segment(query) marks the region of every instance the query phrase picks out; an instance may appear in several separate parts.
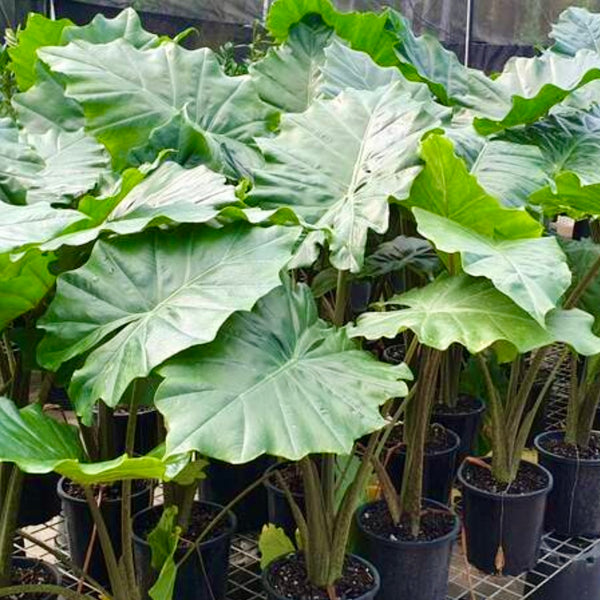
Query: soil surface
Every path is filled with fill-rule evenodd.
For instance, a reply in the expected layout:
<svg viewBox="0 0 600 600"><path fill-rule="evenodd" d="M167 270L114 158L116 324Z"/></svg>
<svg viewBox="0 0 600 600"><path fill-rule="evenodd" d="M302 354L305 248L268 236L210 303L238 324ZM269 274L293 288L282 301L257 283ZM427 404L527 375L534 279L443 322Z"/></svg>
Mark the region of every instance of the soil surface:
<svg viewBox="0 0 600 600"><path fill-rule="evenodd" d="M405 346L402 344L398 344L389 346L385 349L382 355L382 360L389 363L394 364L400 364L404 359L406 352Z"/></svg>
<svg viewBox="0 0 600 600"><path fill-rule="evenodd" d="M117 482L110 484L94 484L92 488L96 497L98 496L102 488L102 496L103 500L117 500L121 498L121 482ZM69 496L86 501L84 488L79 484L70 480L63 481L63 489ZM137 493L147 488L149 482L142 480L134 480L132 484L132 493Z"/></svg>
<svg viewBox="0 0 600 600"><path fill-rule="evenodd" d="M542 439L540 445L548 452L558 456L571 459L590 460L600 460L600 434L592 434L588 448L569 444L563 440L557 439Z"/></svg>
<svg viewBox="0 0 600 600"><path fill-rule="evenodd" d="M456 406L450 406L440 403L435 405L433 409L433 415L458 415L467 414L479 411L481 408L481 402L477 399L471 396L462 395L457 400Z"/></svg>
<svg viewBox="0 0 600 600"><path fill-rule="evenodd" d="M181 547L186 547L190 543L185 540L194 541L200 536L222 509L216 506L211 506L195 502L193 506L190 525L179 545ZM146 539L148 534L155 528L159 521L161 516L161 510L144 512L144 516L136 520L136 534L143 539ZM230 524L227 514L212 528L208 535L203 541L207 541L214 538L218 537L228 530Z"/></svg>
<svg viewBox="0 0 600 600"><path fill-rule="evenodd" d="M451 448L456 444L456 438L447 430L440 425L436 425L431 427L425 447L425 453L438 453ZM395 448L402 451L405 447L403 440L403 429L401 425L395 427L391 432L389 437L385 445L386 451Z"/></svg>
<svg viewBox="0 0 600 600"><path fill-rule="evenodd" d="M50 572L48 572L40 563L34 563L29 565L19 566L15 565L12 570L12 581L13 585L36 585L51 584L56 585L56 581ZM48 595L47 593L24 594L20 593L7 596L7 600L38 600Z"/></svg>
<svg viewBox="0 0 600 600"><path fill-rule="evenodd" d="M270 571L269 583L278 594L286 598L308 600L330 600L326 590L316 587L308 581L303 554L295 554L282 561L276 563ZM359 597L371 591L375 583L373 575L366 566L353 557L347 557L345 562L343 576L335 584L336 597L342 600L351 600Z"/></svg>
<svg viewBox="0 0 600 600"><path fill-rule="evenodd" d="M361 514L361 524L367 531L375 535L386 538L392 541L416 541L411 532L409 519L405 516L398 525L394 523L385 502L379 502L372 505ZM430 541L438 539L450 533L455 526L456 518L451 512L438 509L429 509L424 505L421 518L420 529L417 541Z"/></svg>
<svg viewBox="0 0 600 600"><path fill-rule="evenodd" d="M470 463L466 465L463 471L463 476L466 482L483 491L494 493L505 493L512 496L521 495L540 490L545 488L548 484L548 477L534 465L526 462L522 462L519 468L516 479L512 482L508 488L505 483L499 482L493 477L491 470L475 464Z"/></svg>
<svg viewBox="0 0 600 600"><path fill-rule="evenodd" d="M304 494L303 480L301 470L297 464L291 463L278 468L277 470L283 478L285 483L293 495L298 496L303 496ZM277 478L274 473L268 478L271 484L278 489L281 489L278 476Z"/></svg>
<svg viewBox="0 0 600 600"><path fill-rule="evenodd" d="M114 410L114 415L123 416L128 416L130 412L128 406L118 405ZM157 409L151 406L142 405L137 407L137 416L142 415L153 412Z"/></svg>

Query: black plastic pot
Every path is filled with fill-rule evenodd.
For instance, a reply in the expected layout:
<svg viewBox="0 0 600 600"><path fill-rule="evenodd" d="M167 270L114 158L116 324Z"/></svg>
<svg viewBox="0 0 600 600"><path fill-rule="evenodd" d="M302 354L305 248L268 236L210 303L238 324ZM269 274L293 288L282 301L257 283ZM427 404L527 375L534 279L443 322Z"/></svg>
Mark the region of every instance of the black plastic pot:
<svg viewBox="0 0 600 600"><path fill-rule="evenodd" d="M277 526L283 529L288 537L293 540L295 538L296 524L295 520L284 491L277 486L275 476L265 479L265 487L267 491L268 522ZM304 511L304 495L295 493L293 496L300 509ZM273 473L275 469L281 468L288 465L284 463L270 467L267 472Z"/></svg>
<svg viewBox="0 0 600 600"><path fill-rule="evenodd" d="M24 479L18 517L18 526L22 527L42 524L47 522L60 513L61 505L61 501L57 493L57 485L60 475L53 473L38 475L33 475L25 474Z"/></svg>
<svg viewBox="0 0 600 600"><path fill-rule="evenodd" d="M498 551L501 546L504 553L503 575L515 576L533 568L538 560L543 529L543 521L547 498L553 484L552 474L540 465L532 465L545 474L548 482L545 488L530 493L519 495L510 495L488 492L477 488L465 480L463 474L469 463L463 463L458 472L458 478L462 487L463 499L463 515L467 545L467 556L470 563L486 573L495 573Z"/></svg>
<svg viewBox="0 0 600 600"><path fill-rule="evenodd" d="M58 483L57 490L62 503L62 509L65 517L69 550L72 561L78 568L83 568L93 529L93 519L86 501L69 495L64 488L65 479L63 476ZM120 498L104 500L101 506L101 511L107 527L115 552L119 556L121 552L121 509L122 503ZM104 559L99 540L96 536L87 573L104 586L108 586L109 582ZM132 494L132 515L140 512L150 506L153 488L149 481L143 489L137 491Z"/></svg>
<svg viewBox="0 0 600 600"><path fill-rule="evenodd" d="M230 511L227 516L228 524L226 530L216 537L208 539L197 546L200 552L195 552L178 569L175 584L173 598L185 600L221 600L225 597L231 539L236 527L236 516ZM145 510L135 515L133 521L134 539L134 550L137 578L143 600L149 599L148 592L156 580L158 573L151 567L151 550L149 544L143 536L144 522L149 516L160 515L163 509L162 505ZM175 554L175 561L181 560L187 551L187 547L179 547ZM211 503L200 503L222 510L221 506Z"/></svg>
<svg viewBox="0 0 600 600"><path fill-rule="evenodd" d="M141 406L138 410L134 446L134 454L139 455L145 455L155 448L158 444L158 413L155 407ZM125 453L126 432L129 414L126 410L119 409L114 411L112 418L114 430L115 458ZM97 409L95 409L94 416L97 417Z"/></svg>
<svg viewBox="0 0 600 600"><path fill-rule="evenodd" d="M453 414L437 412L435 408L431 419L433 423L436 423L453 432L460 438L460 442L455 467L456 471L465 458L474 454L484 412L486 408L482 400L474 398L477 403L477 407L470 411L451 413Z"/></svg>
<svg viewBox="0 0 600 600"><path fill-rule="evenodd" d="M405 345L400 343L401 344L393 344L385 347L384 351L383 349L381 360L384 362L391 364L400 364L402 361L406 352L406 348Z"/></svg>
<svg viewBox="0 0 600 600"><path fill-rule="evenodd" d="M47 575L47 579L46 583L54 585L60 585L61 581L61 574L55 567L43 561L37 559L21 557L16 557L12 559L12 564L13 568L22 568L26 569L35 566L41 567ZM55 594L40 594L35 596L40 600L58 600L58 596Z"/></svg>
<svg viewBox="0 0 600 600"><path fill-rule="evenodd" d="M276 559L263 570L262 577L262 584L267 596L267 600L305 600L300 595L296 598L291 599L278 593L273 587L272 582L272 571L281 563L287 561L293 554ZM380 589L381 583L379 574L376 568L369 562L362 557L355 555L350 555L355 559L359 561L366 566L368 570L372 573L374 580L374 584L372 590L354 599L355 600L373 600L377 595Z"/></svg>
<svg viewBox="0 0 600 600"><path fill-rule="evenodd" d="M566 535L600 537L600 460L579 460L558 456L543 448L543 442L552 439L562 440L565 435L561 432L555 431L541 434L535 440L535 446L539 454L539 463L551 472L554 479L554 486L548 498L545 521L546 530Z"/></svg>
<svg viewBox="0 0 600 600"><path fill-rule="evenodd" d="M379 573L381 580L381 587L377 599L382 600L406 599L411 600L446 600L449 569L453 542L457 538L460 528L460 522L457 516L453 530L439 539L428 541L393 541L386 537L378 536L368 531L363 525L363 515L371 507L384 501L377 501L365 505L356 512L357 538L357 553L373 564ZM426 499L427 506L439 510L447 510L446 506Z"/></svg>
<svg viewBox="0 0 600 600"><path fill-rule="evenodd" d="M427 451L425 455L423 477L423 496L446 505L449 503L452 486L456 470L456 463L461 439L452 431L448 429L448 434L455 440L450 448L439 451ZM387 470L396 488L400 493L406 458L406 449L402 447L394 452L387 463Z"/></svg>
<svg viewBox="0 0 600 600"><path fill-rule="evenodd" d="M542 547L544 553L548 552L547 558L536 566L535 571L528 573L526 579L530 585L537 588L528 598L532 600L567 600L572 598L579 600L598 600L600 593L600 546L595 546L586 551L581 552L573 547L571 542L559 546L556 553L551 553L552 548L544 543Z"/></svg>
<svg viewBox="0 0 600 600"><path fill-rule="evenodd" d="M268 456L262 456L248 463L235 465L211 459L207 472L207 478L201 481L201 498L222 505L227 505L244 490L262 476L268 467L275 463L275 459ZM234 508L238 521L238 531L245 532L260 530L264 524L268 522L267 497L267 489L262 485L257 487L236 504Z"/></svg>

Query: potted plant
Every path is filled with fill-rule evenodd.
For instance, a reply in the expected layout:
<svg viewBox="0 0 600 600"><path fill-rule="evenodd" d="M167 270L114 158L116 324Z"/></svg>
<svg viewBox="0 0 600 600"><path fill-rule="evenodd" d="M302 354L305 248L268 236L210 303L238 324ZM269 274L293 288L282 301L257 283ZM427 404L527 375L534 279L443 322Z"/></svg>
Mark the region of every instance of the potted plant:
<svg viewBox="0 0 600 600"><path fill-rule="evenodd" d="M590 332L592 317L575 309L556 309L541 323L520 307L530 301L518 286L505 287L507 268L519 268L516 253L528 261L542 249L542 273L555 260L554 272L563 274L560 290L551 290L556 304L571 282L566 259L554 239L538 237L542 229L523 211L505 208L483 191L473 175L468 174L462 161L453 154L452 145L439 136L430 136L421 144L426 166L414 183L407 203L415 216L418 231L433 243L444 259L448 272L429 285L392 299L387 304L399 304L409 307L397 311L366 314L359 319L355 334L370 338L395 336L404 329L411 329L422 344L445 351L453 342L460 344L477 357L488 384L488 399L492 431L492 468L481 461L466 461L458 472L464 494L468 558L477 566L489 572L519 573L535 564L541 539L543 507L553 479L544 468L531 465L520 469L536 474L537 481L530 498L524 489L510 490L521 466L521 454L536 408L525 411L527 398L546 351L537 352L526 377L519 377L520 359L515 359L506 398L502 400L491 377L485 350L493 347L507 358L515 353L525 353L558 341L568 343L588 354L595 353L598 341ZM512 515L532 500L526 528ZM494 231L503 230L505 235L517 235L519 242L494 239ZM493 223L477 218L477 211L486 212ZM480 269L479 259L486 262L486 270ZM491 252L484 260L483 245ZM537 278L535 270L527 272L529 277ZM562 328L571 321L571 332ZM474 250L479 243L482 255ZM413 516L417 506L415 496Z"/></svg>

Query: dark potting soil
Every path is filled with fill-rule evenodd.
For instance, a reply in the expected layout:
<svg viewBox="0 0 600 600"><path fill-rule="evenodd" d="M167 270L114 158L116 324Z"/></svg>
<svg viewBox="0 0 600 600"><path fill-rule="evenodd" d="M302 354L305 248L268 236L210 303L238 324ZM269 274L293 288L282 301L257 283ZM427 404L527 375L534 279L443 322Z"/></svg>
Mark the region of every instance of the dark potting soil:
<svg viewBox="0 0 600 600"><path fill-rule="evenodd" d="M301 471L297 464L292 463L276 469L281 475L285 483L292 494L300 496L304 494L303 480ZM269 478L269 480L277 489L281 489L281 486L279 482L279 478L273 473Z"/></svg>
<svg viewBox="0 0 600 600"><path fill-rule="evenodd" d="M493 477L491 470L478 465L471 463L466 464L463 473L464 480L480 490L492 493L505 493L512 496L522 495L544 489L548 484L548 478L543 472L537 469L535 465L528 463L522 462L519 467L516 478L507 489L506 484L498 481Z"/></svg>
<svg viewBox="0 0 600 600"><path fill-rule="evenodd" d="M330 600L326 590L317 587L308 581L305 562L302 554L291 555L285 560L274 565L270 572L269 583L278 594L286 598L300 598L304 600ZM343 575L335 584L336 597L342 600L351 600L359 597L371 591L375 584L375 580L370 570L362 563L353 557L347 557L345 561Z"/></svg>
<svg viewBox="0 0 600 600"><path fill-rule="evenodd" d="M406 352L405 346L403 345L391 345L387 347L383 356L384 360L389 363L396 364L403 362Z"/></svg>
<svg viewBox="0 0 600 600"><path fill-rule="evenodd" d="M455 406L450 406L440 403L435 405L433 409L433 415L458 415L473 412L481 408L481 403L475 397L463 395L458 398Z"/></svg>
<svg viewBox="0 0 600 600"><path fill-rule="evenodd" d="M130 412L128 406L118 405L114 410L114 415L124 416L128 416ZM152 412L156 409L150 406L146 406L142 405L143 406L138 406L137 412L138 416Z"/></svg>
<svg viewBox="0 0 600 600"><path fill-rule="evenodd" d="M444 428L438 425L430 427L429 435L425 447L425 453L434 453L443 451L453 447L456 442L456 438ZM394 448L403 448L405 445L403 439L403 430L402 426L395 426L392 430L385 446L386 450Z"/></svg>
<svg viewBox="0 0 600 600"><path fill-rule="evenodd" d="M92 487L95 496L97 498L102 488L102 496L103 500L117 500L121 498L121 491L122 487L121 482L117 482L110 484L94 484ZM79 484L70 480L65 480L63 484L63 489L69 496L86 501L86 499L84 488ZM141 491L147 487L148 483L143 480L134 480L132 484L132 493L136 493Z"/></svg>
<svg viewBox="0 0 600 600"><path fill-rule="evenodd" d="M183 548L189 546L189 541L193 542L203 533L208 526L221 511L221 507L207 505L199 503L194 503L189 527L187 531L180 541L179 546ZM160 511L147 511L140 517L136 524L136 532L142 539L146 539L159 522L161 515ZM229 525L229 520L227 515L213 527L204 540L205 541L218 537L228 529Z"/></svg>
<svg viewBox="0 0 600 600"><path fill-rule="evenodd" d="M56 581L48 571L40 563L35 563L25 566L13 566L12 573L12 585L35 585L52 584L56 585ZM7 596L7 600L39 600L41 597L49 595L46 593L20 593Z"/></svg>
<svg viewBox="0 0 600 600"><path fill-rule="evenodd" d="M394 523L385 502L378 502L363 512L361 516L361 523L366 530L375 535L395 541L431 541L442 537L450 533L455 526L456 518L452 513L446 511L424 507L421 519L419 535L416 539L412 536L409 518L404 516L398 525Z"/></svg>
<svg viewBox="0 0 600 600"><path fill-rule="evenodd" d="M540 445L548 452L564 458L584 460L600 460L600 434L592 434L589 445L587 448L566 443L564 440L552 439L542 439Z"/></svg>

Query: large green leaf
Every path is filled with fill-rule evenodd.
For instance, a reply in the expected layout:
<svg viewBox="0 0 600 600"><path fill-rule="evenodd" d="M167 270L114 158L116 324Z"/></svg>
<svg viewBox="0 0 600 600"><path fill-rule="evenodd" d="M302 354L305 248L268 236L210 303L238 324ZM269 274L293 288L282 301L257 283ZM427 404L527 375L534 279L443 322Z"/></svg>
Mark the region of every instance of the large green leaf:
<svg viewBox="0 0 600 600"><path fill-rule="evenodd" d="M37 51L40 47L59 45L64 28L73 24L69 19L52 20L39 13L30 13L25 28L17 32L17 45L8 49L11 60L11 69L14 73L20 90L24 91L31 87L36 81L36 75L35 64L37 60Z"/></svg>
<svg viewBox="0 0 600 600"><path fill-rule="evenodd" d="M393 48L395 41L394 37L388 30L388 12L384 11L379 14L368 12L338 12L330 0L276 0L270 8L267 20L267 27L270 33L279 41L287 39L291 27L308 16L315 14L319 15L326 24L333 28L339 37L349 42L353 49L366 52L380 65L389 66L397 63Z"/></svg>
<svg viewBox="0 0 600 600"><path fill-rule="evenodd" d="M9 119L0 119L0 197L7 201L20 204L24 203L33 204L37 202L64 203L93 188L99 180L108 170L108 158L102 146L82 131L71 132L50 130L44 134L37 134L24 137Z"/></svg>
<svg viewBox="0 0 600 600"><path fill-rule="evenodd" d="M380 428L385 422L380 415L379 406L389 398L407 394L406 384L399 380L411 375L405 365L393 366L378 362L372 355L359 349L348 339L344 330L335 330L319 319L316 304L308 287L302 285L292 290L287 286L277 288L259 302L252 313L237 313L224 326L214 343L190 350L161 367L160 373L164 378L157 392L156 402L168 425L166 456L194 449L203 454L233 463L243 463L265 453L294 460L315 452L349 454L355 439Z"/></svg>
<svg viewBox="0 0 600 600"><path fill-rule="evenodd" d="M260 97L266 102L285 112L304 112L317 96L320 71L320 67L325 60L324 49L331 40L332 30L327 26L313 27L300 23L293 27L286 43L279 47L271 49L262 60L253 64L249 70L258 90Z"/></svg>
<svg viewBox="0 0 600 600"><path fill-rule="evenodd" d="M510 140L537 145L545 158L547 173L554 178L554 182L532 196L532 202L541 204L546 213L552 216L563 212L576 219L591 215L600 214L597 199L600 192L600 174L596 166L600 160L600 109L596 106L588 111L569 109L561 109L543 121L524 129L509 132L506 136Z"/></svg>
<svg viewBox="0 0 600 600"><path fill-rule="evenodd" d="M374 90L395 82L402 82L404 89L418 99L425 100L431 97L429 90L424 84L405 79L396 67L380 67L367 53L353 50L335 38L325 50L325 61L321 68L320 92L326 97L333 98L348 88L362 90Z"/></svg>
<svg viewBox="0 0 600 600"><path fill-rule="evenodd" d="M584 239L580 240L562 240L561 244L567 256L573 275L573 286L577 285L586 275L590 270L595 262L600 259L600 244L595 243L590 239ZM600 278L596 277L588 286L582 295L577 306L593 315L597 319L596 328L600 323Z"/></svg>
<svg viewBox="0 0 600 600"><path fill-rule="evenodd" d="M446 133L455 143L456 153L465 160L471 174L475 176L482 187L491 195L498 199L506 207L520 208L528 205L528 200L531 194L543 188L548 183L547 162L539 148L525 143L513 143L502 140L491 140L478 135L457 135L456 131L447 128Z"/></svg>
<svg viewBox="0 0 600 600"><path fill-rule="evenodd" d="M173 162L166 162L141 182L142 174L138 172L126 174L117 187L109 196L102 198L86 197L80 204L78 209L88 217L73 226L73 231L68 231L43 246L45 250L55 249L63 245L77 246L87 244L106 231L125 235L138 232L150 226L168 223L203 223L215 218L223 207L237 202L234 187L226 184L225 178L202 165L188 170Z"/></svg>
<svg viewBox="0 0 600 600"><path fill-rule="evenodd" d="M477 353L500 341L511 343L522 353L558 342L569 344L580 354L591 355L600 352L600 339L592 334L593 316L578 309L566 310L557 309L549 314L544 328L507 296L497 290L489 280L462 275L455 276L443 276L424 288L416 289L391 299L387 304L405 306L409 308L384 312L367 313L360 317L356 326L351 331L351 335L375 339L382 337L392 338L402 331L409 329L415 333L422 344L444 351L453 343L459 343L473 353Z"/></svg>
<svg viewBox="0 0 600 600"><path fill-rule="evenodd" d="M589 82L600 78L600 54L590 50L581 50L573 57L567 57L551 52L547 52L538 57L528 58L514 58L509 61L503 72L494 82L505 97L510 97L510 102L508 106L499 103L494 105L483 102L477 107L477 111L482 117L475 119L475 125L479 131L487 134L523 124L533 123L572 93Z"/></svg>
<svg viewBox="0 0 600 600"><path fill-rule="evenodd" d="M571 274L564 254L555 238L550 237L512 240L490 238L480 234L458 223L419 208L413 208L419 233L434 243L438 250L449 253L460 252L464 272L474 276L481 276L490 279L496 288L508 296L543 326L546 314L557 306L559 300L569 287L571 282Z"/></svg>
<svg viewBox="0 0 600 600"><path fill-rule="evenodd" d="M494 82L481 71L466 68L452 51L445 49L439 41L431 34L416 36L412 30L410 21L399 13L392 10L389 14L389 28L396 40L395 48L400 68L409 79L426 82L434 94L445 104L459 104L464 107L475 108L482 104L495 105L507 100L502 97Z"/></svg>
<svg viewBox="0 0 600 600"><path fill-rule="evenodd" d="M485 236L509 239L526 238L539 236L542 230L541 225L523 210L507 208L503 207L498 200L487 193L481 186L476 177L470 174L464 161L455 154L452 142L441 135L430 135L421 143L421 155L427 165L414 182L408 199L405 203L412 207L418 207L446 218Z"/></svg>
<svg viewBox="0 0 600 600"><path fill-rule="evenodd" d="M25 203L28 182L35 180L35 175L43 169L44 161L21 137L15 124L10 118L0 119L0 200L20 204Z"/></svg>
<svg viewBox="0 0 600 600"><path fill-rule="evenodd" d="M34 245L43 243L55 238L69 226L81 220L82 214L76 211L68 209L53 209L49 204L41 202L30 206L13 206L0 201L0 254L11 252Z"/></svg>
<svg viewBox="0 0 600 600"><path fill-rule="evenodd" d="M401 84L393 84L375 91L349 90L332 100L316 101L306 112L299 115L286 115L282 120L281 133L277 138L258 140L267 162L265 169L255 172L255 186L248 199L264 208L292 207L297 214L317 227L331 230L327 233L311 232L305 239L298 262L312 263L318 255L318 245L329 242L331 264L341 270L360 271L363 263L365 245L369 229L383 234L388 228L388 197L405 198L414 179L421 167L417 152L419 141L427 131L440 125L440 109L432 103L415 101L408 93L403 93Z"/></svg>
<svg viewBox="0 0 600 600"><path fill-rule="evenodd" d="M89 422L94 401L101 399L111 406L117 405L131 381L149 374L151 370L175 354L191 346L211 342L224 321L236 310L249 310L259 298L278 285L280 269L289 261L293 245L299 233L297 228L253 228L242 224L224 229L200 228L180 228L175 231L149 231L142 234L97 243L88 262L83 267L59 276L56 296L47 312L38 324L47 332L39 347L38 358L49 369L56 370L62 363L91 350L82 368L75 372L69 391L79 413Z"/></svg>
<svg viewBox="0 0 600 600"><path fill-rule="evenodd" d="M12 401L0 397L0 462L15 462L23 471L31 473L46 473L55 471L68 478L83 484L106 483L128 479L168 479L186 464L184 457L175 457L171 462L164 460L160 453L153 453L147 456L136 458L130 458L125 455L114 460L95 463L86 462L86 457L76 427L60 422L45 414L40 406L36 404L18 410Z"/></svg>
<svg viewBox="0 0 600 600"><path fill-rule="evenodd" d="M558 22L552 26L552 30L549 37L555 40L551 48L552 51L569 56L574 56L580 49L589 49L600 53L600 14L592 13L584 8L572 6L568 8L561 14Z"/></svg>
<svg viewBox="0 0 600 600"><path fill-rule="evenodd" d="M36 307L54 283L55 278L47 268L53 257L43 255L38 252L29 252L19 260L13 261L8 254L0 254L0 332L13 320Z"/></svg>
<svg viewBox="0 0 600 600"><path fill-rule="evenodd" d="M407 19L394 11L389 12L389 27L399 41L396 49L401 68L407 77L426 81L435 95L447 104L454 104L473 109L478 116L475 120L476 128L483 133L488 134L522 124L533 123L571 93L587 83L600 77L600 55L590 50L583 50L571 57L549 52L533 58L512 58L498 78L494 79L488 77L481 71L464 67L454 53L446 50L437 39L430 35L415 36Z"/></svg>
<svg viewBox="0 0 600 600"><path fill-rule="evenodd" d="M107 146L118 169L126 166L130 150L146 145L152 133L160 130L163 138L179 138L181 124L176 118L185 115L196 131L197 159L222 169L228 151L237 154L251 146L254 137L267 134L275 114L273 110L260 100L249 76L229 77L224 74L214 54L207 48L190 51L170 42L153 49L141 51L121 39L101 46L78 40L64 47L50 47L39 51L39 55L55 71L63 74L66 80L66 94L81 103L84 108L88 130Z"/></svg>

